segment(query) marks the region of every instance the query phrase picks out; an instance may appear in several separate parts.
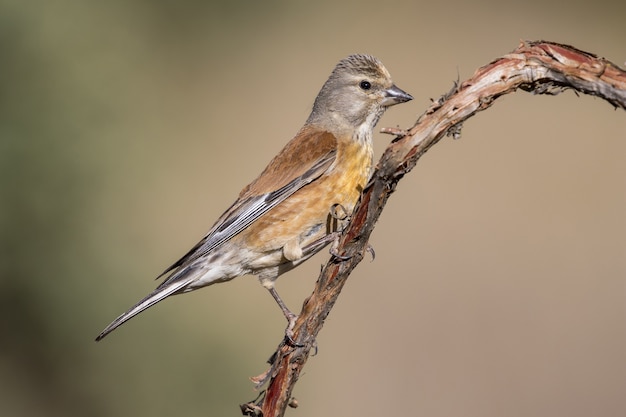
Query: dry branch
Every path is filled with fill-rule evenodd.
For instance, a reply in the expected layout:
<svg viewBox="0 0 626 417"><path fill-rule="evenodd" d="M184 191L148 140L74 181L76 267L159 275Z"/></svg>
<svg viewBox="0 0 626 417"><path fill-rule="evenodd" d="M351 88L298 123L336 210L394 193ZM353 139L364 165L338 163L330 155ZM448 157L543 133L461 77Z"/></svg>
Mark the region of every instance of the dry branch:
<svg viewBox="0 0 626 417"><path fill-rule="evenodd" d="M260 386L269 380L269 384L261 399L242 405L243 414L270 417L282 416L290 402L292 391L318 334L350 273L363 258L368 248L368 239L389 197L394 191L399 180L415 166L419 158L445 135L458 136L463 122L480 111L487 109L499 97L519 89L537 94L557 94L566 89L602 98L617 108L626 109L626 72L607 60L569 46L550 42L523 42L517 49L479 69L471 78L455 86L453 90L431 105L409 130L383 129L384 132L397 135L382 156L368 185L363 192L361 200L340 240L338 252L345 260L332 258L323 269L311 296L306 299L294 330L294 339L298 346L281 343L272 358L272 366L265 375L252 379Z"/></svg>

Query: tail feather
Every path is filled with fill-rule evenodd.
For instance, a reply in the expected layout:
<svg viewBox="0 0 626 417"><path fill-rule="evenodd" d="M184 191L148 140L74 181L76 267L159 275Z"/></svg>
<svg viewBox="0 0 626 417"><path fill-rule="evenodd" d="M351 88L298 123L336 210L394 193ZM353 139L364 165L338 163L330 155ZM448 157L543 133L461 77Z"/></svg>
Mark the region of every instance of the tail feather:
<svg viewBox="0 0 626 417"><path fill-rule="evenodd" d="M180 279L181 277L179 279L168 282L166 281L151 293L113 321L94 339L98 342L118 327L138 314L166 298L167 297L176 293L190 284L190 282L194 280L189 278L185 279Z"/></svg>

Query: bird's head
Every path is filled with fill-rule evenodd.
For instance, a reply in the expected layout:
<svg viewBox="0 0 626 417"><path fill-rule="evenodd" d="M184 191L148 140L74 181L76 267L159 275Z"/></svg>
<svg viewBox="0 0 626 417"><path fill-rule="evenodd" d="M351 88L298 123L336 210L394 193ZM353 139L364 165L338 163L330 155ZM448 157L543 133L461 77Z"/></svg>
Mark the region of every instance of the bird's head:
<svg viewBox="0 0 626 417"><path fill-rule="evenodd" d="M338 63L316 98L309 122L330 130L367 130L371 132L387 107L412 100L412 96L395 86L389 73L380 60L370 55L357 54L346 57Z"/></svg>

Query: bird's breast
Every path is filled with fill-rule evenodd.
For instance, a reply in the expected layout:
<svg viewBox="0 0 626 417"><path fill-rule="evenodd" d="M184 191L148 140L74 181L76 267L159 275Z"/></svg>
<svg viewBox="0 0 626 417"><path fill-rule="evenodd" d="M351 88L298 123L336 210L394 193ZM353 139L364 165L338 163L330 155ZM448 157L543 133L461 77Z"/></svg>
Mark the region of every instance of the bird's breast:
<svg viewBox="0 0 626 417"><path fill-rule="evenodd" d="M324 174L296 192L256 221L249 229L246 239L248 245L269 252L283 248L287 243L296 240L302 248L333 231L333 223L332 208L339 215L343 212L350 216L369 177L373 162L373 152L370 141L364 142L352 140L338 143L336 160Z"/></svg>

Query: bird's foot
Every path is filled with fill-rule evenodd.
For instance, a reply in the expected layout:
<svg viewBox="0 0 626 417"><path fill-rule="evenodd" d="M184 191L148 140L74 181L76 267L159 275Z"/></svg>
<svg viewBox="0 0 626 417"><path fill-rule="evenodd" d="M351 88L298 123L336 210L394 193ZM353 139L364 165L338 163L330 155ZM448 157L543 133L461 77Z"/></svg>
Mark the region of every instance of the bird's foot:
<svg viewBox="0 0 626 417"><path fill-rule="evenodd" d="M298 316L290 312L285 315L288 321L288 325L285 331L285 340L286 344L292 347L304 347L304 345L296 342L294 338L294 330L295 326Z"/></svg>
<svg viewBox="0 0 626 417"><path fill-rule="evenodd" d="M347 256L339 254L338 248L339 246L339 242L341 234L341 232L334 232L327 236L332 236L333 241L330 247L329 252L333 258L337 260L338 261L346 261L352 258L352 256Z"/></svg>

